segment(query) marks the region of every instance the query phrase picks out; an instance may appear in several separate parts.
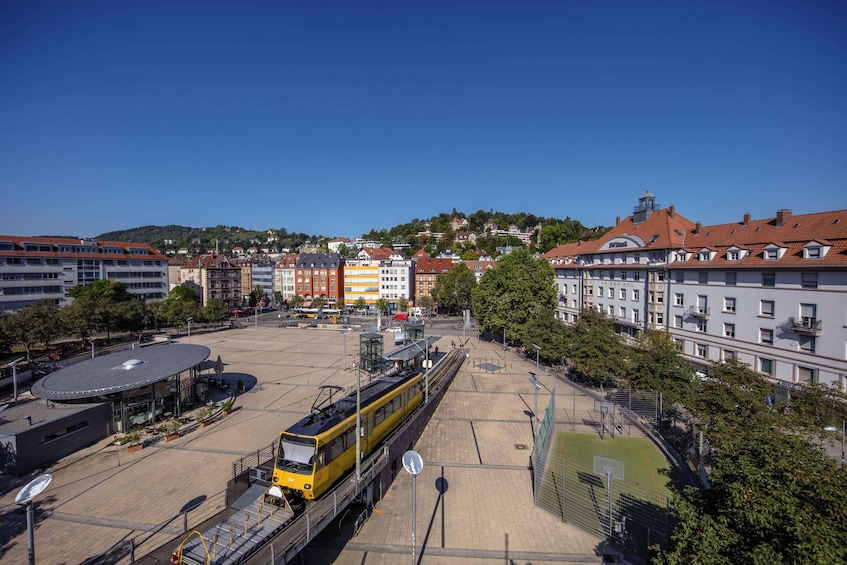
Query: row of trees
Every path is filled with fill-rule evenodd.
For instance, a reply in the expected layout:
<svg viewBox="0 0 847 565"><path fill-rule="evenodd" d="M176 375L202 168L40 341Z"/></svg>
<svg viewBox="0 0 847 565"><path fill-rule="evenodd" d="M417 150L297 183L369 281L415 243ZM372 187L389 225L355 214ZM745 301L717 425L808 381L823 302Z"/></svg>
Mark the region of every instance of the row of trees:
<svg viewBox="0 0 847 565"><path fill-rule="evenodd" d="M792 392L789 400L775 401L774 385L747 366L734 360L711 365L706 381L696 378L667 332L646 331L632 348L624 344L605 315L592 309L584 310L576 323L567 326L554 319L556 300L552 269L546 261L537 260L525 252L516 252L501 259L496 270L488 271L468 294L467 275L456 269L439 277L437 296L441 304L464 305L469 298L481 329L498 337L503 334L516 345L540 345L540 358L551 364L569 363L579 376L593 384L659 390L677 409L680 419L693 429L702 430L711 446L709 488L681 490L674 502L677 523L670 547L656 554L655 561L668 565L699 563L847 563L847 471L821 449L822 440L841 437L842 424L847 418L847 396L828 386L809 383Z"/></svg>
<svg viewBox="0 0 847 565"><path fill-rule="evenodd" d="M196 322L218 322L228 319L229 311L225 304L218 300L210 300L206 307L201 307L199 299L192 290L184 287L175 287L164 301L147 303L127 290L125 284L111 279L103 279L84 286L79 286L70 291L74 301L61 309L50 300L37 301L27 308L13 313L0 316L0 353L8 355L14 348L23 348L29 358L33 349L38 346L46 347L52 342L64 337L75 337L86 343L92 336L104 334L109 340L114 332L136 333L148 328L157 328L166 323L183 327L191 318Z"/></svg>

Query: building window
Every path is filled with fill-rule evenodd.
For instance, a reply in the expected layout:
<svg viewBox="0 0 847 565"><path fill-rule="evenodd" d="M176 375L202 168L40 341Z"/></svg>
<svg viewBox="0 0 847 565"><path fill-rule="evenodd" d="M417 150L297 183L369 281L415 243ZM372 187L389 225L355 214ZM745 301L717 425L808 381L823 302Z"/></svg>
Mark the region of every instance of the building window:
<svg viewBox="0 0 847 565"><path fill-rule="evenodd" d="M640 294L638 289L633 289L632 292L632 300L638 302L640 299Z"/></svg>
<svg viewBox="0 0 847 565"><path fill-rule="evenodd" d="M697 330L704 333L707 333L707 320L706 320L702 318L698 318L697 321Z"/></svg>
<svg viewBox="0 0 847 565"><path fill-rule="evenodd" d="M679 338L674 338L673 340L675 345L680 352L684 352L684 348L685 344L684 340Z"/></svg>
<svg viewBox="0 0 847 565"><path fill-rule="evenodd" d="M674 326L677 328L682 328L683 326L683 318L681 315L678 315L674 316Z"/></svg>
<svg viewBox="0 0 847 565"><path fill-rule="evenodd" d="M598 287L598 297L602 297L604 294L605 288L603 287Z"/></svg>
<svg viewBox="0 0 847 565"><path fill-rule="evenodd" d="M735 324L729 323L725 323L724 326L724 336L727 337L731 338L735 338Z"/></svg>
<svg viewBox="0 0 847 565"><path fill-rule="evenodd" d="M774 312L774 301L768 300L760 300L760 316L770 318L774 318L775 313Z"/></svg>
<svg viewBox="0 0 847 565"><path fill-rule="evenodd" d="M815 289L818 287L818 273L801 273L801 284L802 288Z"/></svg>
<svg viewBox="0 0 847 565"><path fill-rule="evenodd" d="M726 272L725 275L725 284L728 286L735 286L737 283L737 273L735 272Z"/></svg>
<svg viewBox="0 0 847 565"><path fill-rule="evenodd" d="M677 283L684 283L685 281L685 273L682 271L672 271L671 274L672 280Z"/></svg>
<svg viewBox="0 0 847 565"><path fill-rule="evenodd" d="M639 310L635 309L634 309L632 313L633 314L632 321L635 323L639 323L640 319L639 318Z"/></svg>
<svg viewBox="0 0 847 565"><path fill-rule="evenodd" d="M772 376L774 375L775 367L775 363L773 359L767 358L759 358L759 372Z"/></svg>
<svg viewBox="0 0 847 565"><path fill-rule="evenodd" d="M773 341L774 335L773 330L771 329L760 328L760 342L769 345L773 345Z"/></svg>
<svg viewBox="0 0 847 565"><path fill-rule="evenodd" d="M807 247L806 250L806 258L811 259L819 259L821 256L821 247Z"/></svg>
<svg viewBox="0 0 847 565"><path fill-rule="evenodd" d="M663 313L656 313L656 322L658 325L662 325L664 324Z"/></svg>
<svg viewBox="0 0 847 565"><path fill-rule="evenodd" d="M681 293L675 293L674 300L674 305L677 306L684 306L684 295Z"/></svg>
<svg viewBox="0 0 847 565"><path fill-rule="evenodd" d="M706 271L701 271L699 272L698 273L698 284L708 284L708 274L710 274Z"/></svg>
<svg viewBox="0 0 847 565"><path fill-rule="evenodd" d="M625 300L626 298L626 290L625 288L621 288L619 292L619 297L621 300Z"/></svg>
<svg viewBox="0 0 847 565"><path fill-rule="evenodd" d="M626 313L627 315L626 308L624 307L620 307L619 310L619 317L622 319L626 319Z"/></svg>
<svg viewBox="0 0 847 565"><path fill-rule="evenodd" d="M805 383L816 383L816 370L813 368L798 366L797 371L798 382Z"/></svg>
<svg viewBox="0 0 847 565"><path fill-rule="evenodd" d="M799 341L799 346L800 350L811 354L815 354L816 340L815 336L801 335Z"/></svg>
<svg viewBox="0 0 847 565"><path fill-rule="evenodd" d="M775 287L775 272L766 272L762 274L762 285L765 287Z"/></svg>
<svg viewBox="0 0 847 565"><path fill-rule="evenodd" d="M706 358L708 357L708 346L705 344L698 343L696 346L696 355L697 357Z"/></svg>
<svg viewBox="0 0 847 565"><path fill-rule="evenodd" d="M764 252L764 259L769 260L776 260L778 257L778 249L765 249Z"/></svg>
<svg viewBox="0 0 847 565"><path fill-rule="evenodd" d="M608 297L610 298L614 298L614 289L615 288L609 287L608 292Z"/></svg>
<svg viewBox="0 0 847 565"><path fill-rule="evenodd" d="M657 303L662 304L664 301L664 293L662 292L657 292L656 296L657 302Z"/></svg>
<svg viewBox="0 0 847 565"><path fill-rule="evenodd" d="M725 360L737 359L737 352L733 350L724 349L723 354L724 361Z"/></svg>
<svg viewBox="0 0 847 565"><path fill-rule="evenodd" d="M739 252L736 250L732 250L734 251L729 251L727 256L728 260L733 261L738 261L739 259Z"/></svg>
<svg viewBox="0 0 847 565"><path fill-rule="evenodd" d="M622 271L621 274L621 280L626 281L628 276L627 272L626 271Z"/></svg>
<svg viewBox="0 0 847 565"><path fill-rule="evenodd" d="M724 311L734 313L736 312L736 299L733 297L724 297Z"/></svg>
<svg viewBox="0 0 847 565"><path fill-rule="evenodd" d="M633 273L633 280L638 281L642 280L641 279L641 273L638 271L637 271Z"/></svg>
<svg viewBox="0 0 847 565"><path fill-rule="evenodd" d="M610 317L613 317L614 315L614 307L613 305L609 305L608 308L608 313Z"/></svg>

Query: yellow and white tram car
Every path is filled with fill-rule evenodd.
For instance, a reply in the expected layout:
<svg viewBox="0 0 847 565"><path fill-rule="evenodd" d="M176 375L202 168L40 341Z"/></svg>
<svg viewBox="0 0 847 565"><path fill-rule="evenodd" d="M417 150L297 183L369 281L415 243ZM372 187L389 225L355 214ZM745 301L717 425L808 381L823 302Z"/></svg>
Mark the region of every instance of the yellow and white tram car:
<svg viewBox="0 0 847 565"><path fill-rule="evenodd" d="M325 408L313 410L311 414L281 433L272 481L296 497L301 496L308 500L317 498L355 466L356 440L356 390ZM363 458L385 439L421 402L423 382L421 372L405 371L375 381L361 388L361 449Z"/></svg>

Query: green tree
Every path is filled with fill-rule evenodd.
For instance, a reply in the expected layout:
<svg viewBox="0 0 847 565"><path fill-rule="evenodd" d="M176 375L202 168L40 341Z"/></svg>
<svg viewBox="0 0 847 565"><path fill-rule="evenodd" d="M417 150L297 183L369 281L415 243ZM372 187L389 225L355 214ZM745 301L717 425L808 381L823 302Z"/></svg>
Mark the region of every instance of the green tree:
<svg viewBox="0 0 847 565"><path fill-rule="evenodd" d="M683 401L686 397L693 381L694 372L691 366L684 359L678 346L666 331L648 330L639 336L636 346L630 349L631 366L627 376L628 385L633 388L656 390L661 391L669 396L673 401Z"/></svg>
<svg viewBox="0 0 847 565"><path fill-rule="evenodd" d="M582 311L578 320L572 326L568 326L566 338L566 354L575 370L591 383L596 385L611 386L618 384L619 380L627 374L628 360L630 353L614 330L613 323L603 313L591 308L587 308Z"/></svg>
<svg viewBox="0 0 847 565"><path fill-rule="evenodd" d="M433 308L434 303L431 297L426 295L417 300L418 304L417 305L431 312Z"/></svg>
<svg viewBox="0 0 847 565"><path fill-rule="evenodd" d="M117 331L126 331L131 334L138 333L140 334L143 329L150 326L152 322L152 315L142 298L138 296L133 296L135 298L115 304L116 324Z"/></svg>
<svg viewBox="0 0 847 565"><path fill-rule="evenodd" d="M321 296L317 296L312 299L310 306L311 308L315 308L319 309L324 307L325 303L325 299Z"/></svg>
<svg viewBox="0 0 847 565"><path fill-rule="evenodd" d="M200 308L199 299L196 295L190 288L183 286L178 286L170 291L162 306L162 313L167 320L178 327L186 325L189 318L199 318L199 314Z"/></svg>
<svg viewBox="0 0 847 565"><path fill-rule="evenodd" d="M274 301L278 304L282 304L283 302L283 296L281 291L273 291L273 297Z"/></svg>
<svg viewBox="0 0 847 565"><path fill-rule="evenodd" d="M526 329L528 321L534 319L547 320L555 309L556 303L556 294L553 269L547 261L535 258L523 250L518 250L500 259L496 268L486 271L472 293L472 303L474 314L482 330L497 334L506 330L507 337L522 343L527 343Z"/></svg>
<svg viewBox="0 0 847 565"><path fill-rule="evenodd" d="M212 323L224 321L229 318L229 309L220 299L210 299L200 312L199 318L206 322Z"/></svg>
<svg viewBox="0 0 847 565"><path fill-rule="evenodd" d="M290 300L290 306L293 308L298 308L302 307L305 302L305 300L302 296L298 295L294 295Z"/></svg>
<svg viewBox="0 0 847 565"><path fill-rule="evenodd" d="M455 313L470 305L474 289L477 285L475 276L465 263L459 263L447 272L437 275L435 284L431 292L432 297L439 305L450 313Z"/></svg>
<svg viewBox="0 0 847 565"><path fill-rule="evenodd" d="M136 296L128 291L125 284L109 278L94 281L88 284L76 287L70 291L70 296L75 299L86 299L83 304L90 309L90 315L93 316L94 330L100 332L106 332L107 340L111 340L111 332L116 329L122 323L120 317L124 310L117 305L134 300L138 300Z"/></svg>
<svg viewBox="0 0 847 565"><path fill-rule="evenodd" d="M407 312L409 309L409 300L405 298L402 298L398 300L398 310L401 312Z"/></svg>
<svg viewBox="0 0 847 565"><path fill-rule="evenodd" d="M362 310L367 308L367 302L364 297L359 297L355 302L354 304L356 309Z"/></svg>
<svg viewBox="0 0 847 565"><path fill-rule="evenodd" d="M389 304L387 299L383 298L379 298L376 302L377 309L381 312L387 312L388 310Z"/></svg>
<svg viewBox="0 0 847 565"><path fill-rule="evenodd" d="M17 311L4 317L4 332L11 347L19 346L24 348L28 359L30 359L32 348L37 345L47 345L62 334L62 324L59 314L58 306L52 300L39 300L22 310Z"/></svg>

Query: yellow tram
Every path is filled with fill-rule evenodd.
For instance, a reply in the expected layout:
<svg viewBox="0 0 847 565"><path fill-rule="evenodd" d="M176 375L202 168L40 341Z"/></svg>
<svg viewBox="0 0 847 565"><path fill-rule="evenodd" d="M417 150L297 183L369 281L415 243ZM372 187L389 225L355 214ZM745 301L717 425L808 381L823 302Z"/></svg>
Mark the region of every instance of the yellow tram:
<svg viewBox="0 0 847 565"><path fill-rule="evenodd" d="M273 475L273 483L288 491L288 495L312 500L318 497L356 465L356 390L333 403L324 408L313 407L311 414L281 433ZM375 381L361 388L361 449L363 458L385 439L422 401L423 382L421 372L405 371Z"/></svg>

